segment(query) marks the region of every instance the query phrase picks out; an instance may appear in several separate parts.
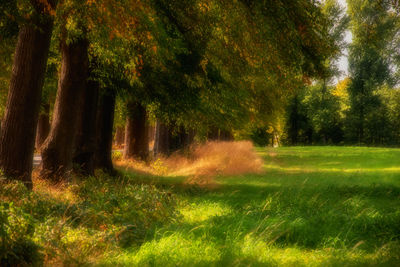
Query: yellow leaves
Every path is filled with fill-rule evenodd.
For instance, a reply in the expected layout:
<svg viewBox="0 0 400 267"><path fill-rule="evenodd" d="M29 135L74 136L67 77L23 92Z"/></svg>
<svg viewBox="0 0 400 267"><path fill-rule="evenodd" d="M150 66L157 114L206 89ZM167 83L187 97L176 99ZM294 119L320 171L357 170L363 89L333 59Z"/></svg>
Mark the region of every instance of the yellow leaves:
<svg viewBox="0 0 400 267"><path fill-rule="evenodd" d="M347 77L338 83L336 87L332 92L333 95L342 98L346 98L348 97L348 93L347 88L349 87L350 83L350 78Z"/></svg>

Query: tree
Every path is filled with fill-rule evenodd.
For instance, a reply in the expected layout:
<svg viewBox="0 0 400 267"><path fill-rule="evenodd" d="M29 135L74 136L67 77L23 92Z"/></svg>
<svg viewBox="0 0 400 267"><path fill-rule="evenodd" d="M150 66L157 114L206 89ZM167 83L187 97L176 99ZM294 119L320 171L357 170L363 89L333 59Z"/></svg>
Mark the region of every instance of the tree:
<svg viewBox="0 0 400 267"><path fill-rule="evenodd" d="M350 47L349 62L349 68L351 83L349 87L349 92L351 107L347 117L347 125L346 130L349 140L361 143L371 143L374 135L368 125L368 121L376 121L380 119L372 114L383 105L375 93L378 88L386 83L390 84L392 80L390 45L395 35L399 32L399 28L397 27L398 15L392 12L388 3L383 4L378 1L366 0L348 1L348 11L351 18L351 28L353 36L353 42Z"/></svg>
<svg viewBox="0 0 400 267"><path fill-rule="evenodd" d="M83 92L85 91L88 74L89 61L88 54L88 41L85 37L81 37L75 40L69 40L68 43L65 35L61 41L61 46L62 62L56 100L50 132L48 137L42 149L42 168L41 172L42 176L52 180L62 179L72 169L72 160L75 146L76 134L78 123L77 119L83 102Z"/></svg>
<svg viewBox="0 0 400 267"><path fill-rule="evenodd" d="M5 175L13 179L17 179L21 180L31 187L31 182L32 160L33 156L36 132L36 127L38 119L42 87L43 85L50 42L53 26L53 18L52 14L56 6L56 1L42 1L34 0L24 6L28 11L34 13L20 27L18 37L18 41L15 52L13 66L13 71L10 82L6 111L3 122L3 127L0 137L0 165Z"/></svg>
<svg viewBox="0 0 400 267"><path fill-rule="evenodd" d="M136 101L128 100L127 105L127 118L125 132L125 138L124 157L125 159L132 158L138 158L142 160L147 160L149 152L149 143L147 121L147 115L146 108L142 105Z"/></svg>

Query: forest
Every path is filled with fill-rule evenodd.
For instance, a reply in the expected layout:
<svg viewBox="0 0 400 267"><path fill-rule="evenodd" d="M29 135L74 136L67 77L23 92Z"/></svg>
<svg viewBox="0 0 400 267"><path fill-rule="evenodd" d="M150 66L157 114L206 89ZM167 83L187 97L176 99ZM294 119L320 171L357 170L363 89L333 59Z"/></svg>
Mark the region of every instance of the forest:
<svg viewBox="0 0 400 267"><path fill-rule="evenodd" d="M0 0L0 266L350 266L399 266L400 257L400 2L395 0Z"/></svg>

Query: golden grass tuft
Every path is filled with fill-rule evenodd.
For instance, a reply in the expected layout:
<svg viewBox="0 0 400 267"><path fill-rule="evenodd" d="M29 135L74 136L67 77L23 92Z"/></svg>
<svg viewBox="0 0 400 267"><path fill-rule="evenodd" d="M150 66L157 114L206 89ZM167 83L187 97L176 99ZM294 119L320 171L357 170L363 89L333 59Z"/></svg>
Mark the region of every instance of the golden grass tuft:
<svg viewBox="0 0 400 267"><path fill-rule="evenodd" d="M136 161L117 161L116 165L130 168L140 173L144 173L154 175L179 176L189 176L187 183L202 184L211 184L216 176L221 176L238 175L252 173L260 173L262 170L262 160L255 152L253 145L250 141L222 142L215 141L195 146L185 156L181 153L176 153L168 157L162 157L147 165Z"/></svg>

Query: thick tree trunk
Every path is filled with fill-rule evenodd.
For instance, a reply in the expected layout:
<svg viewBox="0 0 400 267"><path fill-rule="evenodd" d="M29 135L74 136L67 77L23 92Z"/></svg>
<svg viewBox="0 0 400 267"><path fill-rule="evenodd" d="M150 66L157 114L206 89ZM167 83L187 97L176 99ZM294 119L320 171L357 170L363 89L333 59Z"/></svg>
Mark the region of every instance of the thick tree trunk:
<svg viewBox="0 0 400 267"><path fill-rule="evenodd" d="M86 39L81 39L68 44L63 41L61 45L62 60L61 71L50 134L42 148L42 170L41 175L46 178L56 181L65 178L71 169L76 137L76 132L78 124L78 117L81 111L83 94L85 89L88 75L88 43Z"/></svg>
<svg viewBox="0 0 400 267"><path fill-rule="evenodd" d="M114 170L112 162L112 152L113 130L114 117L115 107L115 93L110 91L108 92L103 92L100 98L97 115L97 132L95 162L95 169L102 169L110 174L114 174Z"/></svg>
<svg viewBox="0 0 400 267"><path fill-rule="evenodd" d="M50 105L46 103L42 105L43 109L39 116L37 127L36 141L35 144L36 150L40 151L42 145L45 141L49 133L50 129L50 121L49 115L50 109Z"/></svg>
<svg viewBox="0 0 400 267"><path fill-rule="evenodd" d="M125 131L124 127L120 126L116 128L115 139L115 144L117 147L121 147L124 143L125 135Z"/></svg>
<svg viewBox="0 0 400 267"><path fill-rule="evenodd" d="M99 82L89 80L86 87L83 98L83 106L82 115L79 120L77 132L76 142L76 146L73 160L74 168L76 172L87 176L94 175L95 161L96 139L96 122L98 102L99 86Z"/></svg>
<svg viewBox="0 0 400 267"><path fill-rule="evenodd" d="M168 155L169 153L169 143L170 135L168 126L167 126L163 123L161 121L157 120L156 125L155 135L154 146L153 153L154 151L154 156L157 156L161 154Z"/></svg>
<svg viewBox="0 0 400 267"><path fill-rule="evenodd" d="M0 138L0 167L6 177L23 181L28 187L32 187L31 177L36 130L38 120L41 97L41 93L43 85L53 24L50 19L41 18L39 23L23 25L20 29L14 57L13 67L2 130Z"/></svg>
<svg viewBox="0 0 400 267"><path fill-rule="evenodd" d="M149 151L148 132L148 128L146 124L146 110L141 104L133 102L128 102L127 107L128 112L125 133L124 159L133 158L138 158L142 160L147 160Z"/></svg>

